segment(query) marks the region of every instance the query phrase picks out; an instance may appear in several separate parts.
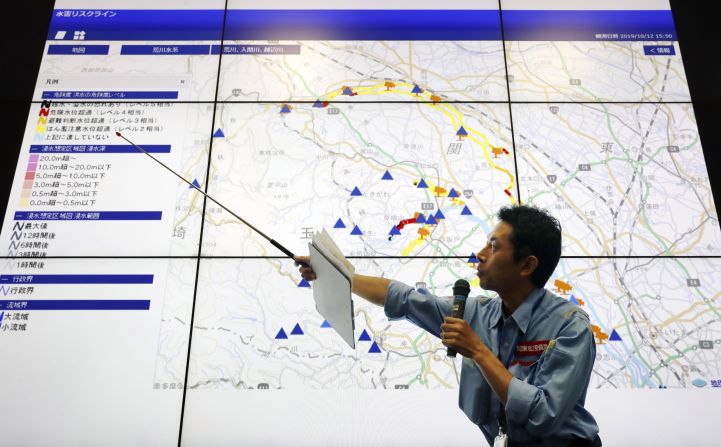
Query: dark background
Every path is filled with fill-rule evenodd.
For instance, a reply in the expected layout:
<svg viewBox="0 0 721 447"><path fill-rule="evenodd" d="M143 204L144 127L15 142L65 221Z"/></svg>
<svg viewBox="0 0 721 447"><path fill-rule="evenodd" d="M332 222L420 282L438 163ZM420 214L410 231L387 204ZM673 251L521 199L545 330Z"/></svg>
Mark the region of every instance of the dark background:
<svg viewBox="0 0 721 447"><path fill-rule="evenodd" d="M15 3L6 11L2 31L0 61L0 122L2 126L2 144L0 148L0 220L4 214L13 180L36 79L39 69L54 2L53 0L27 0ZM721 145L720 111L721 100L721 24L710 10L710 3L699 0L670 0L702 144L717 208L721 200L721 156L719 152Z"/></svg>

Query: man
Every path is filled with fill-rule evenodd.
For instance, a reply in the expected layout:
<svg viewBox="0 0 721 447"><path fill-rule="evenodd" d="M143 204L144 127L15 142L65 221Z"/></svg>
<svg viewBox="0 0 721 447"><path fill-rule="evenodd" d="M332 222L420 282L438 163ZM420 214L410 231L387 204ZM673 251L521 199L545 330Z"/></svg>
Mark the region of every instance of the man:
<svg viewBox="0 0 721 447"><path fill-rule="evenodd" d="M482 288L497 292L498 298L467 299L464 319L451 318L452 302L432 295L425 289L416 290L402 283L382 278L354 275L352 292L373 303L382 306L389 319L405 318L440 338L445 346L452 347L463 357L458 404L469 418L480 427L489 444L515 446L601 446L594 417L583 407L595 356L595 344L588 317L580 308L543 288L559 261L561 250L561 227L557 220L544 211L529 206L503 207L498 214L500 221L493 229L484 248L478 252L477 274ZM312 267L300 267L301 274L306 281L316 279ZM310 262L306 256L297 261Z"/></svg>

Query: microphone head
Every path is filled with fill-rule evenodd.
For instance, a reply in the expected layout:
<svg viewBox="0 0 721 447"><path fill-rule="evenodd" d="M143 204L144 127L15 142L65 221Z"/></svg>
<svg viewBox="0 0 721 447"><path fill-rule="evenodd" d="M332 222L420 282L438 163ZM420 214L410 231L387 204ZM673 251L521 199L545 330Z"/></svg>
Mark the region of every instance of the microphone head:
<svg viewBox="0 0 721 447"><path fill-rule="evenodd" d="M453 295L461 295L466 297L469 295L470 291L470 284L464 279L460 279L455 282L455 283L453 287Z"/></svg>

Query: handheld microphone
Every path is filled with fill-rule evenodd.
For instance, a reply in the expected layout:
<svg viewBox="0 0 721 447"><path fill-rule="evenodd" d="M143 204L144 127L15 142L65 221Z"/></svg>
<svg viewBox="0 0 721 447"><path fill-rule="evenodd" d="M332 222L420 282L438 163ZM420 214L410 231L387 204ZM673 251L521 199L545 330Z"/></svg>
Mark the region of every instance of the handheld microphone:
<svg viewBox="0 0 721 447"><path fill-rule="evenodd" d="M470 284L465 279L458 279L453 286L453 293L454 297L453 306L452 317L463 319L466 302L468 296L470 292ZM448 346L447 351L447 357L456 357L457 351L454 349Z"/></svg>

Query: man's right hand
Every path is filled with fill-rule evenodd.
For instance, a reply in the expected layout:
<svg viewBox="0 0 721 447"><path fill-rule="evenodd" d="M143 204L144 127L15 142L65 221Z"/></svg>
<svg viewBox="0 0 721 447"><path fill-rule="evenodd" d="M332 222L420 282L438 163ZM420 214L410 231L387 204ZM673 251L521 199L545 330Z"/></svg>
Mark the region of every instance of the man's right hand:
<svg viewBox="0 0 721 447"><path fill-rule="evenodd" d="M310 256L296 256L293 258L296 262L295 263L296 266L300 266L299 271L303 279L307 281L311 281L317 279L317 277L315 273L310 265Z"/></svg>
<svg viewBox="0 0 721 447"><path fill-rule="evenodd" d="M376 305L383 306L387 295L387 290L390 283L389 279L379 277L375 277L353 274L353 287L352 292L361 297ZM296 266L300 266L299 271L303 279L307 281L318 279L310 264L310 256L295 256Z"/></svg>

